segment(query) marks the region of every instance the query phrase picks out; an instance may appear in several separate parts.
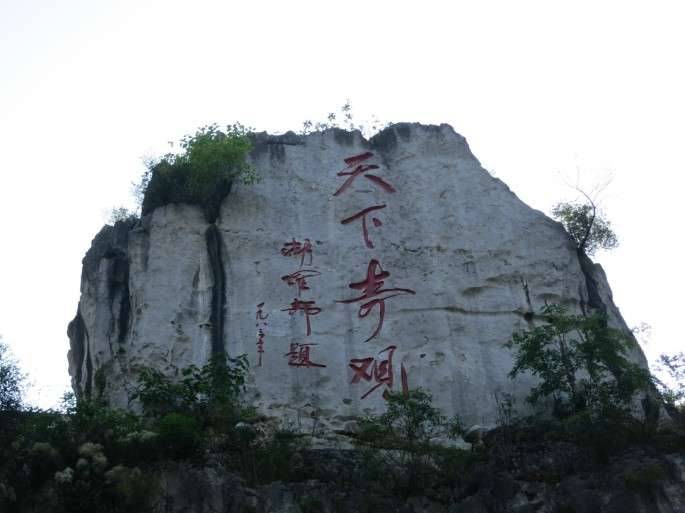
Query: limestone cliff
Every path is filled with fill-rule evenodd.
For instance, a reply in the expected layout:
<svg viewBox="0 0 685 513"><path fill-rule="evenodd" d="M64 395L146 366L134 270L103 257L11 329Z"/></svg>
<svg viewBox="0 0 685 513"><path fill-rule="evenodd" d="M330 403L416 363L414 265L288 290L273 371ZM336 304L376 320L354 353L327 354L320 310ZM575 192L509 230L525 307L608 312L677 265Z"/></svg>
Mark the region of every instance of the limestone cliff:
<svg viewBox="0 0 685 513"><path fill-rule="evenodd" d="M433 394L435 404L447 414L459 413L468 423L491 423L496 419L496 395L508 392L520 399L528 394L531 378L508 379L513 357L503 345L514 331L526 327L546 302L561 303L576 311L604 310L615 327L626 329L601 268L579 253L561 225L521 202L505 185L482 168L463 138L446 125L395 124L367 141L357 132L330 130L305 136L256 134L250 158L263 181L250 187L235 184L215 222L209 225L200 207L178 204L158 208L139 221L103 227L84 259L79 309L68 330L71 343L69 358L73 387L78 395L104 394L113 405L126 406L137 364L152 366L171 374L189 364L203 365L212 353L247 354L251 365L248 396L266 413L297 420L301 424L314 415L335 430L358 414L383 407L383 391L422 386ZM632 358L644 365L644 357L637 349Z"/></svg>

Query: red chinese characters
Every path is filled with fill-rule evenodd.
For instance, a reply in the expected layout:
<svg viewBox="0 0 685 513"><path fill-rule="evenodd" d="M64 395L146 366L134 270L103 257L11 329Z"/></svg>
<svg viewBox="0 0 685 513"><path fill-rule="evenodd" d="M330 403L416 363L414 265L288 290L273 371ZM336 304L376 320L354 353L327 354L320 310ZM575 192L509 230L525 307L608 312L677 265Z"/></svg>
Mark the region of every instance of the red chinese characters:
<svg viewBox="0 0 685 513"><path fill-rule="evenodd" d="M264 327L267 326L266 319L268 318L268 314L265 314L262 309L264 305L263 302L257 305L256 322L255 326L257 327L257 342L256 342L258 357L258 362L257 366L260 367L262 366L262 356L264 352L264 342L265 336Z"/></svg>
<svg viewBox="0 0 685 513"><path fill-rule="evenodd" d="M395 188L377 175L367 174L368 171L378 169L380 166L373 164L364 164L362 163L373 156L373 152L367 152L344 159L347 167L338 173L337 176L348 177L333 195L338 196L348 189L355 179L359 176L363 176L379 187L387 193L392 193L396 192ZM367 248L374 248L373 244L369 237L367 223L367 215L372 212L380 210L386 207L386 204L368 207L342 220L341 224L346 225L361 218L364 242ZM371 219L375 227L383 226L381 220L376 217L372 217Z"/></svg>
<svg viewBox="0 0 685 513"><path fill-rule="evenodd" d="M309 261L308 265L312 265L313 256L312 251L312 245L310 239L305 238L303 243L298 241L293 238L291 242L286 242L281 249L281 254L284 256L301 256L300 268L304 265L305 257L309 256Z"/></svg>
<svg viewBox="0 0 685 513"><path fill-rule="evenodd" d="M376 328L370 337L365 340L365 343L377 336L380 332L383 325L385 310L385 302L386 300L399 295L408 294L414 295L415 291L404 288L382 288L385 282L383 281L391 275L388 271L383 270L378 260L373 259L368 263L366 279L362 281L349 284L349 288L362 291L362 293L359 297L343 300L339 300L336 302L349 304L356 302L363 302L360 306L358 314L360 318L365 318L377 305L379 313L379 320Z"/></svg>
<svg viewBox="0 0 685 513"><path fill-rule="evenodd" d="M288 365L295 367L316 367L325 368L327 365L312 362L310 357L311 347L318 345L314 343L291 343L289 352L284 355L288 358Z"/></svg>
<svg viewBox="0 0 685 513"><path fill-rule="evenodd" d="M303 313L306 319L306 335L309 336L311 332L310 316L318 315L321 311L321 308L317 307L315 301L303 301L297 298L295 298L291 303L290 307L280 310L283 311L288 311L292 315L299 311Z"/></svg>
<svg viewBox="0 0 685 513"><path fill-rule="evenodd" d="M265 335L264 331L260 327L257 334L257 344L258 362L257 366L260 367L262 366L262 355L264 352L264 341Z"/></svg>
<svg viewBox="0 0 685 513"><path fill-rule="evenodd" d="M372 152L367 152L344 159L347 167L338 173L337 176L349 176L334 194L334 196L338 196L348 189L353 182L357 177L362 176L381 188L386 192L391 193L397 192L392 186L381 178L375 175L370 174L366 174L368 171L378 169L380 166L373 164L361 164L365 161L374 156Z"/></svg>
<svg viewBox="0 0 685 513"><path fill-rule="evenodd" d="M362 224L363 237L367 248L372 249L374 246L368 236L367 219L368 214L374 211L383 209L387 206L384 204L366 208L355 214L341 221L341 224L345 225L361 218ZM383 224L377 217L371 217L374 226L379 227Z"/></svg>
<svg viewBox="0 0 685 513"><path fill-rule="evenodd" d="M305 290L310 290L310 288L307 284L307 279L313 277L319 276L322 274L320 272L313 269L303 269L282 277L281 278L288 286L297 286L297 294L299 298L301 292Z"/></svg>
<svg viewBox="0 0 685 513"><path fill-rule="evenodd" d="M387 358L382 360L373 357L369 357L361 359L351 359L349 365L353 372L353 376L350 383L354 384L358 383L362 380L369 382L374 381L375 385L360 397L364 399L374 391L384 385L387 387L383 395L385 396L388 390L392 388L394 379L393 372L392 358L397 347L392 345L377 353L380 355L387 352ZM407 375L403 365L401 367L401 377L403 393L406 395L408 392Z"/></svg>
<svg viewBox="0 0 685 513"><path fill-rule="evenodd" d="M322 275L319 271L313 268L303 268L305 263L311 267L313 260L313 250L310 238L305 238L303 243L294 239L290 242L286 242L281 249L281 254L286 257L295 256L300 256L300 269L280 278L286 285L296 287L297 295L288 307L281 309L281 311L287 311L291 316L299 312L305 317L306 329L306 337L310 336L312 331L310 317L318 315L322 310L314 300L305 300L301 298L305 291L311 291L307 280ZM306 368L315 367L325 367L325 365L313 362L310 357L311 348L317 344L308 343L291 343L289 352L284 355L288 360L288 365L292 367Z"/></svg>

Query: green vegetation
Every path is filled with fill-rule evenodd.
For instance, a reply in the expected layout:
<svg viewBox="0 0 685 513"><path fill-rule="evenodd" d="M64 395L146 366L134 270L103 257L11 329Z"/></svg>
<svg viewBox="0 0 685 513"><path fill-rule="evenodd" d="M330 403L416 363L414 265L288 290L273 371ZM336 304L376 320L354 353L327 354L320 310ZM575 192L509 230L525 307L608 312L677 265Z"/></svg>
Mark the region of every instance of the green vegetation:
<svg viewBox="0 0 685 513"><path fill-rule="evenodd" d="M218 463L224 470L239 475L249 487L276 481L333 483L341 488L362 490L371 503L380 504L387 499L430 494L432 500L447 502L452 491L484 483L472 474L514 468L542 446L584 452L603 464L622 450L641 444L672 451L684 449L682 432L658 433L650 419L633 417L631 407L637 392L650 388L649 376L625 357L634 341L608 326L603 317L572 315L557 305L549 305L534 317L535 326L514 334L508 344L516 354L511 378L528 371L540 379L527 398L532 404L553 403L553 413L519 417L509 394L497 397L501 418L497 429L481 433L470 450L461 449L462 424L457 417L448 421L434 405L431 396L421 389L386 394L386 411L359 419L355 454L343 450L330 461L325 452L307 449L307 435L282 428L275 420L261 417L240 401L248 373L246 357L214 359L202 368L191 366L172 378L149 368L139 368L140 385L131 398L143 409L140 415L108 408L104 401L76 401L72 393L66 396L60 412L21 409L21 391L10 394L0 425L0 509L9 513L41 509L47 502L63 513L100 512L152 512L151 499L164 488L158 470L178 461L197 468ZM627 488L644 492L668 477L658 458L627 469L622 478ZM674 373L675 387L661 393L666 403L682 409L684 357L679 354L662 360ZM539 461L529 471L533 479L555 486L565 478L565 469ZM2 349L0 367L13 370L0 375L8 383L20 382L21 374ZM320 509L319 497L304 494L300 501L301 509L313 511ZM656 396L653 392L641 394L646 398Z"/></svg>
<svg viewBox="0 0 685 513"><path fill-rule="evenodd" d="M359 130L364 137L368 138L391 124L388 122L381 122L374 114L369 121L360 121L355 117L351 103L348 98L337 112L329 112L324 121L316 121L308 120L304 121L300 134L305 135L312 133L334 128L339 128L351 131L354 130Z"/></svg>
<svg viewBox="0 0 685 513"><path fill-rule="evenodd" d="M112 225L116 224L118 222L124 222L133 221L137 220L138 216L135 212L128 209L124 207L116 207L118 208L113 208L107 221L107 224Z"/></svg>
<svg viewBox="0 0 685 513"><path fill-rule="evenodd" d="M655 383L660 393L664 403L665 408L677 423L685 428L685 353L681 352L672 355L664 354L660 355L658 370L666 374L665 381L655 378Z"/></svg>
<svg viewBox="0 0 685 513"><path fill-rule="evenodd" d="M378 416L367 416L359 420L360 426L359 440L374 443L382 442L385 447L406 448L413 450L418 450L430 444L430 439L441 434L445 425L445 420L439 410L432 405L432 396L421 389L410 390L406 395L400 392L390 392L386 394L387 408L385 412Z"/></svg>
<svg viewBox="0 0 685 513"><path fill-rule="evenodd" d="M657 483L668 478L668 474L666 470L662 465L653 463L645 464L636 469L628 471L623 475L624 482L627 488L636 491L641 491L648 490Z"/></svg>
<svg viewBox="0 0 685 513"><path fill-rule="evenodd" d="M245 357L233 359L216 359L201 369L193 367L183 372L181 381L175 382L149 369L141 369L141 384L136 396L143 406L144 415L112 409L100 401L75 400L73 394L66 394L60 411L22 410L4 411L0 431L0 487L6 492L0 493L0 510L9 512L36 508L52 494L56 494L58 504L65 513L101 511L113 512L137 512L150 511L151 491L159 485L147 470L160 461L200 458L204 450L216 443L215 438L233 433L237 421L248 418L251 410L241 407L238 397L244 383L247 367ZM13 398L12 406L20 404Z"/></svg>
<svg viewBox="0 0 685 513"><path fill-rule="evenodd" d="M538 318L545 323L514 334L506 346L515 350L515 364L509 376L513 378L526 370L540 379L540 383L532 388L528 401L534 404L547 397L552 398L554 414L559 418L583 412L595 417L605 416L611 414L627 414L631 400L637 391L646 389L649 383L649 373L627 359L626 354L635 342L623 333L608 327L606 319L598 314L586 316L569 314L560 305L548 305L543 308Z"/></svg>
<svg viewBox="0 0 685 513"><path fill-rule="evenodd" d="M668 408L668 396L658 392L654 385L655 380L648 371L627 360L627 353L635 343L634 339L620 331L609 328L605 318L597 314L584 316L570 314L558 305L551 305L544 308L538 318L544 323L514 334L507 346L515 350L515 364L509 376L513 378L524 372L529 372L539 379L539 383L531 389L527 401L542 407L537 414L527 417L514 416L512 424L505 424L497 443L502 446L534 434L541 439L565 441L589 448L598 462L607 462L612 454L642 444L657 446L665 450L682 449L685 440L682 428L677 428L678 417L669 411L672 422L660 423L661 404ZM551 402L552 418L547 414Z"/></svg>
<svg viewBox="0 0 685 513"><path fill-rule="evenodd" d="M0 412L18 410L22 405L22 394L25 378L14 359L10 355L8 347L0 337Z"/></svg>
<svg viewBox="0 0 685 513"><path fill-rule="evenodd" d="M586 203L563 202L556 205L552 211L554 218L561 222L576 243L579 249L589 255L593 255L598 249L615 249L618 245L618 240L611 227L611 223L603 216L594 203L588 198Z"/></svg>
<svg viewBox="0 0 685 513"><path fill-rule="evenodd" d="M136 189L136 194L141 205L142 216L161 206L173 203L187 203L201 206L209 222L213 222L218 215L218 211L222 201L230 191L233 181L239 180L246 184L252 184L258 180L254 167L247 162L246 157L251 148L248 129L239 124L229 125L222 131L215 123L200 128L192 135L187 135L180 141L181 153L168 153L158 161L148 163L148 167Z"/></svg>
<svg viewBox="0 0 685 513"><path fill-rule="evenodd" d="M248 363L245 354L235 358L222 356L213 357L208 364L201 368L192 365L180 370L180 379L173 379L154 369L145 367L138 369L140 384L136 391L131 395L131 400L140 400L146 415L157 418L169 413L178 412L207 421L211 415L216 415L216 410L237 407L239 394L243 390L248 369Z"/></svg>
<svg viewBox="0 0 685 513"><path fill-rule="evenodd" d="M450 440L457 440L464 431L458 418L447 421L440 411L432 405L432 396L419 388L405 393L391 392L386 395L387 409L382 415L369 415L359 420L360 430L356 439L363 449L362 473L368 481L376 482L380 487L390 488L393 493L407 497L458 478L478 456L450 446Z"/></svg>

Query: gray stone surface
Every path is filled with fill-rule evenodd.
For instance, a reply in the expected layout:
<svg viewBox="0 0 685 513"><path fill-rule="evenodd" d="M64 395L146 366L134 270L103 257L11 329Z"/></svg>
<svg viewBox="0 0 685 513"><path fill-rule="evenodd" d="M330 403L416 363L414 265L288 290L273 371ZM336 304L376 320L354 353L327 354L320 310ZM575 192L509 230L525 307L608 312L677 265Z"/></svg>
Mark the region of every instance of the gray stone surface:
<svg viewBox="0 0 685 513"><path fill-rule="evenodd" d="M359 134L335 130L303 136L257 134L251 158L263 181L253 186L236 185L223 204L216 224L221 241L219 259L207 256L207 223L198 207L174 204L157 209L129 230L125 240L110 235L111 246L122 251L108 256L94 246L85 260L78 315L71 331L70 371L77 394L100 387L114 405L124 406L135 379L135 365L150 365L172 374L188 364L203 365L212 353L212 339L218 335L228 355L247 354L251 365L248 396L265 414L279 416L306 431L322 426L343 430L352 418L367 410L382 411L384 389L402 390L403 370L407 387L425 387L447 415L458 413L469 424L494 424L497 416L497 395L511 393L521 404L532 383L526 376L511 382L512 354L503 345L515 330L525 328L545 302L561 302L576 311L597 308L605 310L614 326L626 329L600 266L579 259L575 246L560 225L522 202L505 185L482 168L463 138L446 125L397 124L368 141ZM376 289L409 289L369 296L365 301L340 303L365 293L348 285L364 280L373 259L389 274ZM306 269L310 276L299 298L321 311L309 317L312 332L307 336L305 314L287 311L297 296L297 288L281 278ZM374 154L361 163L379 166L357 175L344 192L334 195L349 176L337 176L347 168L344 159L367 152ZM344 225L340 222L368 207L383 206L366 217L371 249L363 239L361 218ZM312 255L283 255L285 242L310 240ZM211 321L220 288L225 288L222 322ZM385 297L384 323L377 336L368 340L378 326L382 300L360 310L361 305ZM122 287L115 266L127 262L128 288ZM128 292L130 315L122 322L122 291ZM356 377L351 365L366 366L368 380ZM219 284L215 267L220 260L226 284ZM264 332L260 366L257 342L259 328ZM367 175L375 175L391 186L392 192ZM637 349L633 358L644 365L644 357ZM314 366L304 367L306 352ZM256 318L261 303L263 322Z"/></svg>

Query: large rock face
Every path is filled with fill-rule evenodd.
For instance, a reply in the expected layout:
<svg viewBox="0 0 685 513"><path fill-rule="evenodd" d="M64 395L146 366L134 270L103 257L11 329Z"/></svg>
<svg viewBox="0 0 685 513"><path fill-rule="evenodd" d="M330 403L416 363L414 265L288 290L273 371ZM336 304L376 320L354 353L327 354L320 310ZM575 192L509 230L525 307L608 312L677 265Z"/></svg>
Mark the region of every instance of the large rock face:
<svg viewBox="0 0 685 513"><path fill-rule="evenodd" d="M235 185L214 224L207 223L199 207L172 204L158 209L138 223L123 223L103 228L85 257L78 314L70 326L70 371L77 394L105 394L114 405L127 406L127 395L135 383L135 365L148 365L171 374L190 364L203 365L212 353L247 354L250 363L249 398L266 413L292 419L304 427L314 416L336 429L367 409L378 411L384 406L383 392L421 386L433 394L435 403L448 415L458 413L470 423L493 423L497 415L497 397L506 392L521 400L530 391L530 378L508 379L513 357L503 345L515 330L526 328L544 302L562 303L577 311L604 310L614 326L625 329L601 268L579 254L561 225L525 205L499 180L489 175L470 152L465 140L449 127L397 124L367 141L358 134L335 130L303 136L256 136L251 159L263 180L255 186ZM633 359L645 363L638 349Z"/></svg>

